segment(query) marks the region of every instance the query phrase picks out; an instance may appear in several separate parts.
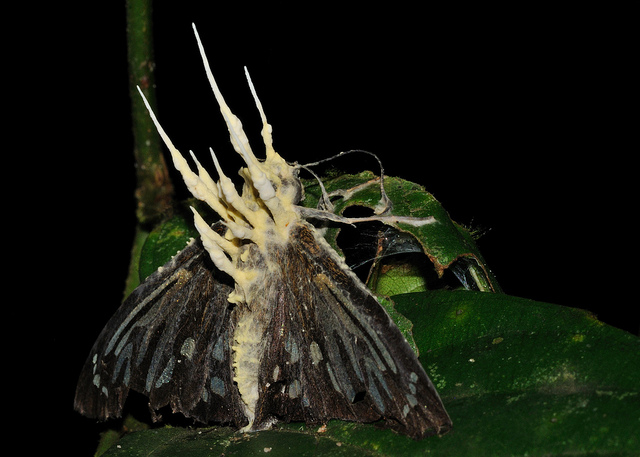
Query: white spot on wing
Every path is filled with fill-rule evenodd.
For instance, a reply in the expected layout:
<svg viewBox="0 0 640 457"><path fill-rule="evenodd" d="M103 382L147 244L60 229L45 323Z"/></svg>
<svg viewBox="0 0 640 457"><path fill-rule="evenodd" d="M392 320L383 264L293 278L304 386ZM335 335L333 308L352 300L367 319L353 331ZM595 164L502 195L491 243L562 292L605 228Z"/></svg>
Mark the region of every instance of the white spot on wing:
<svg viewBox="0 0 640 457"><path fill-rule="evenodd" d="M285 348L288 353L289 351L290 357L290 363L294 363L298 362L299 358L299 351L297 343L295 340L291 338L291 335L288 335L287 340L285 344Z"/></svg>
<svg viewBox="0 0 640 457"><path fill-rule="evenodd" d="M323 360L323 356L320 349L318 344L314 341L310 344L310 353L312 361L312 364L316 365L317 364L322 360Z"/></svg>
<svg viewBox="0 0 640 457"><path fill-rule="evenodd" d="M222 379L218 377L213 377L211 380L211 390L218 395L223 396L224 396L226 391L224 383Z"/></svg>
<svg viewBox="0 0 640 457"><path fill-rule="evenodd" d="M222 335L221 335L216 342L212 354L215 359L219 361L223 361L224 359L224 350L223 343L224 341Z"/></svg>
<svg viewBox="0 0 640 457"><path fill-rule="evenodd" d="M293 399L297 398L301 393L301 385L299 380L294 380L289 386L289 397Z"/></svg>
<svg viewBox="0 0 640 457"><path fill-rule="evenodd" d="M341 390L339 385L338 384L332 369L328 362L326 365L327 370L333 386L336 391L340 392Z"/></svg>
<svg viewBox="0 0 640 457"><path fill-rule="evenodd" d="M175 362L175 358L173 355L169 360L165 368L155 383L155 387L158 388L163 384L167 383L171 380L173 372Z"/></svg>
<svg viewBox="0 0 640 457"><path fill-rule="evenodd" d="M184 356L189 360L191 360L193 356L195 349L195 341L193 338L189 337L187 338L186 338L180 350L180 354Z"/></svg>

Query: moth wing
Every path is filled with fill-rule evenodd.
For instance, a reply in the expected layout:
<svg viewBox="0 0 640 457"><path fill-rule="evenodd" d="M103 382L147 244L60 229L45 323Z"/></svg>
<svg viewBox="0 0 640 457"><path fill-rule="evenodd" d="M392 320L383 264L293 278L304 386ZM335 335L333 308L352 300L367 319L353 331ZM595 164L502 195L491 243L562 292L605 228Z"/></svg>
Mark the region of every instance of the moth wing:
<svg viewBox="0 0 640 457"><path fill-rule="evenodd" d="M267 335L269 339L260 371L262 393L255 424L266 423L272 418L304 421L308 423L323 423L330 419L370 422L384 419L388 426L417 439L448 430L452 423L433 385L416 356L395 324L366 287L349 271L325 242L317 238L312 227L299 223L292 235L292 242L277 263L281 265L287 281L281 281L279 287L264 293L277 302Z"/></svg>
<svg viewBox="0 0 640 457"><path fill-rule="evenodd" d="M222 274L218 273L199 240L194 240L170 261L149 277L127 298L99 335L83 367L77 386L74 405L76 410L84 415L101 420L120 416L130 389L149 397L149 407L154 411L168 405L175 411L202 422L216 421L241 426L247 422L239 406L240 400L237 389L233 389L230 341L234 326L226 297L232 289Z"/></svg>

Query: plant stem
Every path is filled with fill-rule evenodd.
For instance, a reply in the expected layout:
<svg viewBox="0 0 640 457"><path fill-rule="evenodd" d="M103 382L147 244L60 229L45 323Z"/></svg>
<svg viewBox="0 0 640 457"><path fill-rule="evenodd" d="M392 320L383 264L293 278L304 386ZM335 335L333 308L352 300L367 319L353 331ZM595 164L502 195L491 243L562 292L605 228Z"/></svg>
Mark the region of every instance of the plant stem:
<svg viewBox="0 0 640 457"><path fill-rule="evenodd" d="M152 0L126 0L127 28L127 45L129 68L129 83L134 143L134 152L137 180L135 195L137 202L137 225L131 252L130 266L124 293L125 298L139 283L138 269L140 252L152 226L171 214L174 192L162 151L162 145L151 119L137 90L136 86L140 87L153 109L156 110L154 71L155 64L153 49L152 16Z"/></svg>
<svg viewBox="0 0 640 457"><path fill-rule="evenodd" d="M145 107L137 91L136 86L140 87L154 110L156 105L154 74L155 63L153 49L152 18L152 0L127 0L127 38L129 69L129 83L132 113L132 125L134 137L134 152L137 174L137 187L135 193L137 201L137 217L139 226L147 228L169 214L172 205L174 190L170 180L166 163L163 156L161 143Z"/></svg>

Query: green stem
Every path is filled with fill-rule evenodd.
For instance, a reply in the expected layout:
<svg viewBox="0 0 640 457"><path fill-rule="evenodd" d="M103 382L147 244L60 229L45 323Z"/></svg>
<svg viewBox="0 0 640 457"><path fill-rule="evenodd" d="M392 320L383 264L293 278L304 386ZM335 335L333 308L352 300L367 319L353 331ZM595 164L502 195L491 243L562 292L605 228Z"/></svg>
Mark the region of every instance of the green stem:
<svg viewBox="0 0 640 457"><path fill-rule="evenodd" d="M162 145L136 87L140 87L154 110L156 105L154 77L154 66L152 23L152 0L127 0L127 34L129 69L129 81L132 115L132 125L134 137L134 151L137 174L137 187L135 193L137 201L137 218L140 226L147 228L167 216L171 208L174 192L162 151Z"/></svg>
<svg viewBox="0 0 640 457"><path fill-rule="evenodd" d="M156 109L154 70L155 65L153 49L152 18L152 0L126 0L127 24L127 41L129 69L129 82L134 142L134 151L137 179L135 194L137 205L136 215L138 222L132 248L129 272L124 293L125 298L139 283L138 269L140 252L152 226L170 215L174 196L174 192L162 151L162 144L141 98L137 91L138 85L155 111Z"/></svg>

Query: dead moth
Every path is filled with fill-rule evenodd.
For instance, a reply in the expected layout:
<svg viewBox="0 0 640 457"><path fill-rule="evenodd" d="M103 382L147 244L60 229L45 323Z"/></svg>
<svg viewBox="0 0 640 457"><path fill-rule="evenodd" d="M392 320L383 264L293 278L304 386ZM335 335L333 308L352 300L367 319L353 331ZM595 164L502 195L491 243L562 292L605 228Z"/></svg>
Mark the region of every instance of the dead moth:
<svg viewBox="0 0 640 457"><path fill-rule="evenodd" d="M201 235L140 285L119 308L98 337L81 372L75 396L75 409L87 416L100 419L120 416L130 389L148 396L152 412L168 405L175 411L203 423L225 423L247 431L268 428L277 421L303 421L312 425L335 419L363 422L385 421L385 425L416 439L448 430L452 424L434 387L405 338L377 300L305 217L335 220L336 216L325 210L310 211L297 206L304 194L297 166L288 165L272 147L271 130L250 79L249 84L262 120L266 159L256 160L238 118L231 113L215 82L194 26L205 69L230 133L232 145L247 165L238 172L245 181L240 194L222 170L211 150L219 178L216 183L196 159L197 175L167 136L147 104L150 114L190 192L217 212L222 220L211 227L194 209L195 225Z"/></svg>

